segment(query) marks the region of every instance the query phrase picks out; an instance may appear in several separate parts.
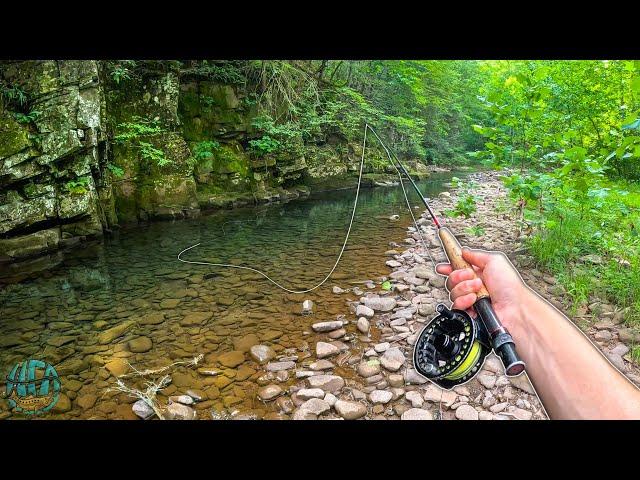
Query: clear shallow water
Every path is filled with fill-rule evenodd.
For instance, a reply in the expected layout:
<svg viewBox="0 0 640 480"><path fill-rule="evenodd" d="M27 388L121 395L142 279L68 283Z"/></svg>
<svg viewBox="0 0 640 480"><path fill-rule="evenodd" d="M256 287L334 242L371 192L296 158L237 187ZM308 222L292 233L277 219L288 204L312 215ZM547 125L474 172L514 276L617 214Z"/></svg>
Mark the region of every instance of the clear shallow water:
<svg viewBox="0 0 640 480"><path fill-rule="evenodd" d="M175 259L179 251L201 241L201 245L185 254L184 259L237 264L260 269L288 288L303 289L316 284L329 272L339 252L349 221L355 190L322 193L304 200L258 208L227 211L193 220L156 224L121 232L101 242L67 253L55 268L18 283L3 285L0 291L0 365L3 379L15 363L31 357L51 362L60 373L64 397L46 418L134 418L130 409L134 399L107 389L115 384L114 372L125 371L127 361L138 369L157 368L201 354L206 356L199 366L221 372L216 376L201 375L196 368L173 367L172 384L160 392L159 401L165 404L168 396L196 389L204 399L195 405L199 418L211 418L211 411L223 414L237 411L261 417L276 410L273 403L265 404L255 397L265 371L247 354L251 343L269 344L279 356L297 355L299 367L316 360L312 355L315 339L309 325L345 314L351 321L347 301L359 298L352 293L333 295L332 286L351 288L370 279L377 283L388 271L385 254L390 242L404 240L410 219L400 187L362 189L349 244L338 267L329 281L312 293L296 295L283 292L253 272L184 264ZM454 173L436 174L419 185L426 197L437 195ZM218 357L229 351L245 351L244 360L222 363ZM109 340L103 333L123 324L130 327L121 335ZM308 298L316 304L312 316L301 315L302 302ZM10 413L3 402L0 417L21 417ZM283 389L299 381L292 377L281 382ZM414 193L409 192L413 205L420 205ZM350 369L335 372L348 378ZM389 216L399 214L400 221L390 221Z"/></svg>

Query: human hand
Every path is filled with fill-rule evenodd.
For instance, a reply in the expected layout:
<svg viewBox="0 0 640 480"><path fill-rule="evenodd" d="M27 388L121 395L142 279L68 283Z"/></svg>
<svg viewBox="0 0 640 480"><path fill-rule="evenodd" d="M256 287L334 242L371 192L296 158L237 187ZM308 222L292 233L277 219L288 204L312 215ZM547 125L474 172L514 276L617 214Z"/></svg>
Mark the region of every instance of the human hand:
<svg viewBox="0 0 640 480"><path fill-rule="evenodd" d="M450 294L450 298L453 303L453 308L473 312L472 307L477 299L477 293L484 284L491 297L492 303L497 315L507 328L520 318L519 312L523 304L528 290L516 269L503 253L463 248L462 253L463 258L472 266L473 270L467 269L454 270L450 264L440 264L436 266L436 272L447 276L446 287ZM478 278L474 278L474 273Z"/></svg>

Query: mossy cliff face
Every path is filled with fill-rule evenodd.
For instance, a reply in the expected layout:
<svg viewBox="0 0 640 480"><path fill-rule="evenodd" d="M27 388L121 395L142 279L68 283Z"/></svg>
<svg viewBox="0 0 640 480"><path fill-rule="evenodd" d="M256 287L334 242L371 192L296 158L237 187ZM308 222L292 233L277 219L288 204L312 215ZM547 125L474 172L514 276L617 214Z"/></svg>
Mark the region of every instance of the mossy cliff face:
<svg viewBox="0 0 640 480"><path fill-rule="evenodd" d="M103 194L109 195L109 187L102 176L101 151L105 151L104 108L97 61L26 61L28 62L3 62L0 77L5 85L19 85L24 92L28 92L28 100L23 101L25 113L38 112L26 118L19 115L20 102L13 106L0 99L0 109L0 260L13 260L50 251L76 243L79 239L102 235L103 229L109 227L109 218L113 218L112 212L106 214L100 199Z"/></svg>
<svg viewBox="0 0 640 480"><path fill-rule="evenodd" d="M121 225L150 220L178 219L197 216L203 209L224 208L289 199L317 190L355 186L360 161L361 145L332 136L320 143L303 144L302 140L285 154L256 156L249 152L250 141L261 136L252 126L259 111L247 85L239 86L185 74L184 62L138 62L135 74L117 79L107 61L12 61L0 63L0 207L0 262L13 261L67 247ZM373 185L384 172L382 152L373 149L368 154L367 183ZM21 102L15 99L15 87L25 94Z"/></svg>

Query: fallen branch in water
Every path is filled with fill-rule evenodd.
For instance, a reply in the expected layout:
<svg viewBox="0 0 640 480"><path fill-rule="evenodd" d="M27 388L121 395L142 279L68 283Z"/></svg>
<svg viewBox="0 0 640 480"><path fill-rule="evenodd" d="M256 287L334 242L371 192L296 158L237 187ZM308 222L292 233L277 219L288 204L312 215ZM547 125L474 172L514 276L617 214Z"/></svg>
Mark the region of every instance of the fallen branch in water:
<svg viewBox="0 0 640 480"><path fill-rule="evenodd" d="M162 373L178 365L183 365L188 367L195 366L204 358L204 354L200 354L189 361L182 361L174 362L164 367L153 369L138 370L127 361L127 363L133 372L121 376L116 379L116 386L108 389L107 392L112 391L117 391L141 400L145 402L154 412L160 420L164 420L163 409L158 405L157 398L157 392L161 390L169 384L171 380L169 374L165 374L161 378L154 380L148 380L144 382L145 390L141 390L124 383L123 378L134 377L145 377Z"/></svg>

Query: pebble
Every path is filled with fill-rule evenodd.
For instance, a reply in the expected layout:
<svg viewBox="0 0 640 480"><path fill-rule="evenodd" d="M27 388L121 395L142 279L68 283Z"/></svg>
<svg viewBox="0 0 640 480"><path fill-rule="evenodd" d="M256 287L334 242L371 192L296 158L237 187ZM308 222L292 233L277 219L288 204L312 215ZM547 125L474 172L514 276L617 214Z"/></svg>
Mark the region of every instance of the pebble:
<svg viewBox="0 0 640 480"><path fill-rule="evenodd" d="M398 374L389 374L387 378L388 384L392 387L402 387L404 384L404 378L402 375Z"/></svg>
<svg viewBox="0 0 640 480"><path fill-rule="evenodd" d="M343 400L336 400L334 407L337 413L343 418L347 420L354 420L365 416L367 412L367 408L362 403L358 402Z"/></svg>
<svg viewBox="0 0 640 480"><path fill-rule="evenodd" d="M144 400L137 400L132 406L132 411L139 417L145 420L152 417L155 413L152 407L147 404Z"/></svg>
<svg viewBox="0 0 640 480"><path fill-rule="evenodd" d="M410 391L405 394L405 398L409 401L411 402L412 407L417 408L422 407L424 400L421 394L417 391Z"/></svg>
<svg viewBox="0 0 640 480"><path fill-rule="evenodd" d="M491 389L495 386L496 382L496 378L494 375L486 374L479 374L477 377L478 381L487 389Z"/></svg>
<svg viewBox="0 0 640 480"><path fill-rule="evenodd" d="M283 393L283 389L280 386L273 384L262 387L258 391L258 399L265 401L269 401L274 399Z"/></svg>
<svg viewBox="0 0 640 480"><path fill-rule="evenodd" d="M309 365L309 368L312 370L317 371L331 369L335 367L335 365L331 362L327 360L322 359L315 362Z"/></svg>
<svg viewBox="0 0 640 480"><path fill-rule="evenodd" d="M325 397L325 393L322 389L318 388L313 388L311 389L301 389L296 392L297 397L303 400L308 400L313 398L317 398L321 399Z"/></svg>
<svg viewBox="0 0 640 480"><path fill-rule="evenodd" d="M437 385L429 384L423 393L423 396L426 401L430 401L436 403L442 402L446 407L451 407L454 403L456 401L457 395L455 392L447 390L442 389L436 386Z"/></svg>
<svg viewBox="0 0 640 480"><path fill-rule="evenodd" d="M370 326L369 321L364 317L360 317L357 322L356 326L359 331L364 334L368 333Z"/></svg>
<svg viewBox="0 0 640 480"><path fill-rule="evenodd" d="M145 336L142 336L129 341L128 344L129 351L136 353L143 353L148 351L152 349L153 344L151 339Z"/></svg>
<svg viewBox="0 0 640 480"><path fill-rule="evenodd" d="M236 367L245 361L245 356L244 352L239 351L235 350L237 351L232 351L224 353L218 357L218 361L223 365L230 368L234 368Z"/></svg>
<svg viewBox="0 0 640 480"><path fill-rule="evenodd" d="M377 297L379 298L371 297L365 297L364 300L364 305L370 309L374 311L387 312L392 310L396 307L397 303L395 299L390 297Z"/></svg>
<svg viewBox="0 0 640 480"><path fill-rule="evenodd" d="M371 377L375 375L380 373L381 369L380 366L380 362L377 360L368 360L368 361L360 363L357 368L357 372L363 377L366 378Z"/></svg>
<svg viewBox="0 0 640 480"><path fill-rule="evenodd" d="M401 415L401 420L433 420L433 416L431 412L427 410L419 408L412 408L404 411Z"/></svg>
<svg viewBox="0 0 640 480"><path fill-rule="evenodd" d="M374 348L375 352L379 353L383 353L390 347L390 343L388 342L385 342L381 343L374 345Z"/></svg>
<svg viewBox="0 0 640 480"><path fill-rule="evenodd" d="M510 383L517 388L525 392L530 394L535 395L536 393L527 376L523 374L515 377L508 377Z"/></svg>
<svg viewBox="0 0 640 480"><path fill-rule="evenodd" d="M619 343L612 349L610 351L611 354L622 356L626 355L629 351L629 347L621 343Z"/></svg>
<svg viewBox="0 0 640 480"><path fill-rule="evenodd" d="M489 412L485 411L481 411L480 413L479 411L479 420L491 420L493 419L493 415Z"/></svg>
<svg viewBox="0 0 640 480"><path fill-rule="evenodd" d="M418 385L427 383L429 381L425 377L421 376L414 368L409 368L404 371L403 378L404 376L404 382L408 384L414 384Z"/></svg>
<svg viewBox="0 0 640 480"><path fill-rule="evenodd" d="M261 364L265 363L275 357L276 353L271 347L264 345L255 345L250 348L250 354L253 359L257 362Z"/></svg>
<svg viewBox="0 0 640 480"><path fill-rule="evenodd" d="M343 322L338 320L338 321L319 322L312 325L312 329L316 332L322 333L331 331L339 329L343 327Z"/></svg>
<svg viewBox="0 0 640 480"><path fill-rule="evenodd" d="M385 390L375 390L369 394L369 398L372 403L377 404L387 404L393 398L393 393L389 391Z"/></svg>
<svg viewBox="0 0 640 480"><path fill-rule="evenodd" d="M371 318L374 316L375 312L370 308L364 305L358 305L356 309L356 316L360 317L364 317Z"/></svg>
<svg viewBox="0 0 640 480"><path fill-rule="evenodd" d="M323 342L317 342L316 347L316 356L320 359L335 355L339 353L340 349L334 345L329 343Z"/></svg>
<svg viewBox="0 0 640 480"><path fill-rule="evenodd" d="M478 420L479 416L478 411L471 406L467 404L463 404L458 407L455 412L456 418L460 420Z"/></svg>
<svg viewBox="0 0 640 480"><path fill-rule="evenodd" d="M406 358L404 354L398 347L393 347L386 350L380 359L380 362L384 368L393 372L397 371L405 364Z"/></svg>
<svg viewBox="0 0 640 480"><path fill-rule="evenodd" d="M191 396L187 395L181 395L177 396L170 396L169 399L170 402L175 402L180 403L184 405L191 405L194 403L194 399Z"/></svg>
<svg viewBox="0 0 640 480"><path fill-rule="evenodd" d="M339 376L333 375L315 375L308 378L307 381L311 388L319 388L327 392L334 393L342 389L345 383L343 378Z"/></svg>
<svg viewBox="0 0 640 480"><path fill-rule="evenodd" d="M197 417L196 411L190 407L179 403L170 403L166 409L165 417L169 420L195 420Z"/></svg>
<svg viewBox="0 0 640 480"><path fill-rule="evenodd" d="M265 370L272 372L277 372L285 370L289 370L295 368L296 364L294 361L283 361L281 362L271 362L266 365Z"/></svg>
<svg viewBox="0 0 640 480"><path fill-rule="evenodd" d="M311 412L317 416L329 411L331 407L328 402L324 401L323 399L317 398L313 398L306 401L300 406L300 410L305 410Z"/></svg>

